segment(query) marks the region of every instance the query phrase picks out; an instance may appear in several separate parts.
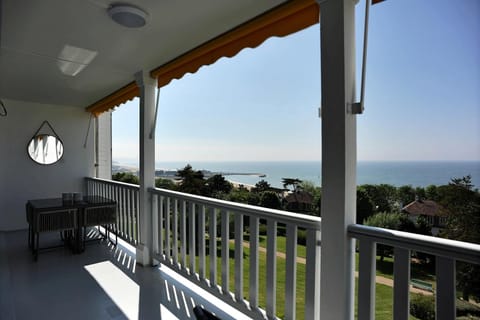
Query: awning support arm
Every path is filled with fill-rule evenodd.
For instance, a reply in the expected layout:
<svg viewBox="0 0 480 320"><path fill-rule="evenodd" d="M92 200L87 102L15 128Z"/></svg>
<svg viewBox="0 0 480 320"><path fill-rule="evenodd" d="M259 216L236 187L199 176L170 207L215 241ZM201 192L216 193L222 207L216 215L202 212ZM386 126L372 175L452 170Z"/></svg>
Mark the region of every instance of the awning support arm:
<svg viewBox="0 0 480 320"><path fill-rule="evenodd" d="M368 34L369 18L370 0L366 0L365 16L364 31L363 51L362 64L361 92L360 101L350 105L350 109L349 111L353 114L362 114L364 110L365 83L366 71L367 50L368 44Z"/></svg>

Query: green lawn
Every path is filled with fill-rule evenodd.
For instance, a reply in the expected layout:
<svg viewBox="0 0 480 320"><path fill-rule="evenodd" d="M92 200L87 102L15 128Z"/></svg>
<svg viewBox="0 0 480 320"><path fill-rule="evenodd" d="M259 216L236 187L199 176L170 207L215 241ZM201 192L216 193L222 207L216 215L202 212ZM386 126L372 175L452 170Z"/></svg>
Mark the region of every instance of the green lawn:
<svg viewBox="0 0 480 320"><path fill-rule="evenodd" d="M388 286L380 284L376 284L376 319L392 319L393 293L393 289ZM276 289L277 298L276 302L277 316L283 318L284 314L285 288L285 259L277 256L277 291ZM297 282L296 313L297 319L304 319L304 311L305 265L302 263L297 263ZM266 253L259 251L259 304L261 308L266 308L266 276L267 272L266 265ZM247 301L249 297L249 259L250 249L245 247L244 250L244 262L243 271L244 281L243 285L244 297ZM230 243L229 246L229 290L234 293L235 290L234 243ZM222 271L220 254L222 244L220 240L217 243L217 283L221 286L222 282L221 277ZM285 237L278 237L277 243L279 252L285 249ZM210 260L208 254L206 257L206 268L207 278L209 278L209 270ZM305 252L305 246L299 246L298 252ZM198 272L198 257L196 257L196 272ZM265 244L265 239L260 243ZM357 307L355 307L355 314L357 311ZM414 316L409 319L416 319Z"/></svg>
<svg viewBox="0 0 480 320"><path fill-rule="evenodd" d="M411 263L411 278L415 279L419 279L430 283L435 285L435 277L434 270L429 270L432 266L427 266L417 263ZM393 257L384 257L382 262L380 256L376 256L376 275L385 277L393 280ZM286 237L282 236L277 236L277 251L284 253L286 252ZM303 245L297 245L297 256L304 258L306 257L306 247ZM260 236L260 247L266 247L266 236ZM357 251L356 256L356 270L358 270L359 255Z"/></svg>

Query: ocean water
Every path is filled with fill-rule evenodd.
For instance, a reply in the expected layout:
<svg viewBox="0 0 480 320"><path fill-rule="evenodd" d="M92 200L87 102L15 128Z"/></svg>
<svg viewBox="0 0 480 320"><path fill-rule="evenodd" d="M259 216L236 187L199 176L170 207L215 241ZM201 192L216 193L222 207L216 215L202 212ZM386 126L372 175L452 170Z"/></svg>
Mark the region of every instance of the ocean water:
<svg viewBox="0 0 480 320"><path fill-rule="evenodd" d="M359 161L357 172L357 184L377 184L384 183L396 186L408 185L425 187L432 184L437 185L447 184L451 178L471 175L473 184L478 188L480 187L480 161L385 161ZM235 175L226 176L227 180L253 185L262 179L267 180L273 187L282 187L282 178L296 178L306 181L310 181L317 185L321 185L321 163L317 161L290 161L268 162L194 162L189 162L195 170L207 170L217 172L252 173L259 173L267 175L262 178L257 176ZM187 163L185 162L157 162L156 169L182 169Z"/></svg>

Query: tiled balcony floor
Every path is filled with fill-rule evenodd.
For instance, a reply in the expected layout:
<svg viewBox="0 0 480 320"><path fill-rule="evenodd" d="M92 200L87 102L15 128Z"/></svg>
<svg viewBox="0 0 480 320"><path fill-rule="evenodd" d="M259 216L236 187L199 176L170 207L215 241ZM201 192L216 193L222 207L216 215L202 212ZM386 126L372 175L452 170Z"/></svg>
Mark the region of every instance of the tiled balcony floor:
<svg viewBox="0 0 480 320"><path fill-rule="evenodd" d="M237 311L193 284L165 266L155 267L142 267L135 264L135 253L132 247L122 242L116 248L106 242L95 242L88 244L85 252L75 256L66 247L40 253L38 262L34 262L27 245L27 231L14 232L0 232L0 320L20 319L191 319L195 319L192 310L193 306L199 304L214 312L223 319L249 319ZM59 233L51 233L40 239L43 246L59 242Z"/></svg>

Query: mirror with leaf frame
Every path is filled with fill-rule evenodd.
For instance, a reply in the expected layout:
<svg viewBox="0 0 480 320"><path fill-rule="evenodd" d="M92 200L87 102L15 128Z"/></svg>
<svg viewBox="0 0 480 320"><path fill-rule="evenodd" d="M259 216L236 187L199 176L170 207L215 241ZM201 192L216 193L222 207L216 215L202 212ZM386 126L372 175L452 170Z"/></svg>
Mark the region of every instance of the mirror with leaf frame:
<svg viewBox="0 0 480 320"><path fill-rule="evenodd" d="M54 164L62 158L64 152L63 143L48 122L45 120L30 141L27 148L27 152L32 160L39 164L47 165ZM46 123L54 134L39 133L41 129Z"/></svg>

